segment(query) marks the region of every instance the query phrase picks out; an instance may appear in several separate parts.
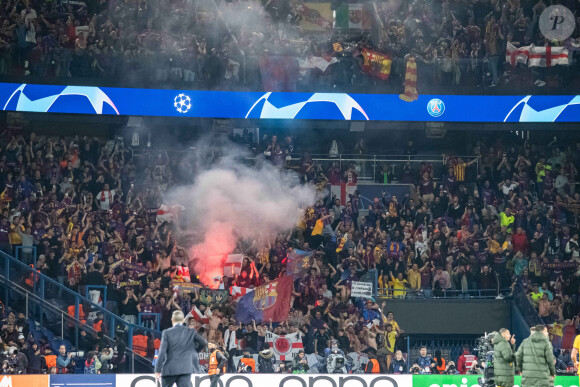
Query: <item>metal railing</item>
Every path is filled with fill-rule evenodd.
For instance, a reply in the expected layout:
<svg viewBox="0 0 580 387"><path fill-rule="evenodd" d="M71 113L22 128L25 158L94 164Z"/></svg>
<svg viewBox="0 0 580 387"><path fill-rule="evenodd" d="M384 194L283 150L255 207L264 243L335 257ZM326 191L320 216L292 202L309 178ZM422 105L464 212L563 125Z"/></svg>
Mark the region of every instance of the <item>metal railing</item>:
<svg viewBox="0 0 580 387"><path fill-rule="evenodd" d="M336 162L341 172L341 181L346 181L343 175L347 168L354 165L358 180L365 183L370 183L385 184L383 183L413 184L419 176L423 163L430 164L433 170L432 177L436 180L440 180L447 171L443 155L394 155L372 154L339 154L335 156L328 154L310 154L312 159L321 169L325 175ZM170 154L181 154L185 156L195 151L178 151L157 149L149 150L133 150L133 156L137 159L146 157L152 152L166 152ZM285 168L299 170L303 154L290 154L291 158L285 162ZM460 158L466 162L476 159L473 168L479 171L479 159L473 156L452 155L453 157ZM264 156L261 152L244 160L249 163L253 163L259 158Z"/></svg>
<svg viewBox="0 0 580 387"><path fill-rule="evenodd" d="M23 77L23 60L17 67L15 58L17 50L7 53L1 76L2 82L69 84L103 86L172 88L195 90L212 90L329 92L403 94L406 65L405 57L393 56L389 83L375 78L362 71L357 60L350 55L337 57L338 63L331 65L323 75L318 69L307 70L304 76L297 72L283 69L287 79L282 90L264 90L271 86L260 81L260 77L247 75L261 73L267 76L268 71L258 65L261 55L234 55L231 59L239 64L238 76L209 81L209 75L200 63L184 61L179 51L170 52L161 65L159 61L149 59L163 54L140 48L124 59L130 60L133 66L104 66L103 71L96 71L88 65L79 70L78 62L102 60L104 54L90 47L82 57L76 50L60 48L43 55L40 60L29 67L31 74ZM556 66L542 69L545 76L540 76L536 68L523 66L513 67L508 64L500 64L498 71L505 70L505 76L499 73L500 87L490 87L492 80L489 74L487 58L479 57L474 62L469 58L460 58L449 67L444 58L417 62L417 87L421 94L480 94L484 95L543 94L576 94L578 85L578 62L574 60L570 66ZM536 87L533 82L541 78L550 83L545 87ZM286 62L295 61L300 57L296 54L283 56ZM106 56L114 63L119 53L111 52ZM195 74L193 79L185 76L186 72ZM229 59L222 58L223 63L227 65Z"/></svg>
<svg viewBox="0 0 580 387"><path fill-rule="evenodd" d="M537 311L532 304L528 298L525 290L519 280L513 290L513 296L514 304L519 310L523 317L528 327L544 324Z"/></svg>
<svg viewBox="0 0 580 387"><path fill-rule="evenodd" d="M46 340L52 343L51 337L48 332L54 334L56 339L60 338L71 344L73 340L74 331L83 331L94 338L97 337L98 331L89 325L75 317L71 316L56 305L42 298L19 285L9 280L4 276L0 274L0 282L5 288L6 293L3 300L6 307L10 310L24 311L26 318L39 326L39 330L31 332L36 341L38 335L43 335ZM131 373L140 372L149 372L153 370L150 359L140 356L128 348L125 353ZM120 345L119 338L108 334L104 333L103 338L108 341L111 346ZM82 350L77 343L75 347ZM59 342L66 346L65 342ZM24 310L21 308L24 304Z"/></svg>
<svg viewBox="0 0 580 387"><path fill-rule="evenodd" d="M412 335L407 337L408 359L409 366L412 366L415 361L419 356L419 351L422 346L427 347L429 353L433 358L436 350L441 351L442 357L448 361L456 362L459 357L463 352L463 346L467 346L473 349L476 345L477 341L477 336L470 337L438 338L416 336Z"/></svg>
<svg viewBox="0 0 580 387"><path fill-rule="evenodd" d="M466 290L444 289L437 291L430 289L401 289L390 287L379 287L378 292L378 296L382 299L400 299L411 298L415 299L420 298L442 298L465 299L494 299L503 294L509 294L510 289L502 289L498 291L498 289L474 289Z"/></svg>
<svg viewBox="0 0 580 387"><path fill-rule="evenodd" d="M0 274L6 282L19 286L46 303L51 304L62 312L78 321L83 320L79 314L82 309L84 320L89 316L89 312L102 312L104 317L103 327L110 335L121 339L126 343L129 350L133 350L133 336L139 334L146 334L151 342L162 335L160 331L132 324L105 308L54 280L35 271L37 261L30 267L0 250ZM71 339L77 349L80 329L90 328L90 320L81 326L74 324ZM4 300L10 300L13 285L4 287ZM40 328L45 325L45 315L41 312L38 316ZM69 307L74 309L74 316L69 315ZM32 281L33 286L26 285L27 278ZM147 353L147 357L152 357L154 353ZM132 357L133 362L136 357Z"/></svg>

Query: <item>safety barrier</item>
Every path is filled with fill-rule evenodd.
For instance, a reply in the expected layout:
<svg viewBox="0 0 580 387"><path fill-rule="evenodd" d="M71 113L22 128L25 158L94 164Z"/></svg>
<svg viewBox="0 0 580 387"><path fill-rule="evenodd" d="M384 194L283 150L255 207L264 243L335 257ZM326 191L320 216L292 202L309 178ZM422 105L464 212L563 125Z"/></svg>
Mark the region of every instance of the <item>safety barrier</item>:
<svg viewBox="0 0 580 387"><path fill-rule="evenodd" d="M479 375L389 375L347 374L343 375L333 374L227 374L220 377L219 387L260 387L264 386L279 387L481 387L478 382ZM124 374L114 375L110 374L98 375L48 375L0 376L0 387L81 387L85 386L122 387L157 387L154 375L150 374ZM579 378L575 376L556 376L553 387L579 387ZM194 387L209 387L210 383L208 375L192 375L192 383ZM520 387L521 376L515 376L515 387Z"/></svg>

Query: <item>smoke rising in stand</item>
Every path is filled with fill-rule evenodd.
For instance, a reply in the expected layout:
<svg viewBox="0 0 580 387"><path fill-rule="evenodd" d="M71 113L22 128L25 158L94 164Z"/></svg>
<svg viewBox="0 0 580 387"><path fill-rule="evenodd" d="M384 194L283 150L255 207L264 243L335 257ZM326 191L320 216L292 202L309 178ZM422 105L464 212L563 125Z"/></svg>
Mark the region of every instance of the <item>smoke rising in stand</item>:
<svg viewBox="0 0 580 387"><path fill-rule="evenodd" d="M223 277L223 264L228 254L233 253L239 240L256 241L262 247L278 233L291 230L300 219L304 207L314 204L315 192L312 187L300 185L297 174L293 172L279 169L266 160L257 160L253 166L246 166L242 160L249 155L242 149L230 144L218 147L205 143L197 144L195 154L197 174L192 185L182 186L172 191L168 196L169 200L183 205L189 222L189 231L198 235L197 242L189 249L190 265L199 276L201 282L210 287L217 287L214 277Z"/></svg>

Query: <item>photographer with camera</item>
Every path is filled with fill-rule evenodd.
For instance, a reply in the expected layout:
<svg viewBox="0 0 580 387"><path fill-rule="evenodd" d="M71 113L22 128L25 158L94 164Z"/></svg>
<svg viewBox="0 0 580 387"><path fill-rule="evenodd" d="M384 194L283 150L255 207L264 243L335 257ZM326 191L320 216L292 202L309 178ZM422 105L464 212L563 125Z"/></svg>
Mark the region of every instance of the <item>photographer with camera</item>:
<svg viewBox="0 0 580 387"><path fill-rule="evenodd" d="M26 374L26 370L28 366L28 361L26 355L22 353L17 349L13 348L8 359L10 367L13 371L12 374L19 375Z"/></svg>
<svg viewBox="0 0 580 387"><path fill-rule="evenodd" d="M515 339L508 329L502 328L496 335L493 340L494 348L494 380L496 386L505 387L513 387L514 383Z"/></svg>
<svg viewBox="0 0 580 387"><path fill-rule="evenodd" d="M304 349L300 349L298 355L293 359L292 366L292 372L295 374L302 373L306 373L310 368L308 364L308 361L305 355Z"/></svg>
<svg viewBox="0 0 580 387"><path fill-rule="evenodd" d="M69 373L69 367L72 368L75 364L74 360L72 360L72 353L67 353L66 346L62 344L59 348L59 350L56 361L56 366L59 373Z"/></svg>
<svg viewBox="0 0 580 387"><path fill-rule="evenodd" d="M426 346L422 346L419 352L420 356L415 362L415 363L411 370L411 373L415 373L415 366L419 367L419 374L431 374L432 370L436 368L436 364L430 355L427 354L427 350Z"/></svg>
<svg viewBox="0 0 580 387"><path fill-rule="evenodd" d="M255 361L251 354L251 352L249 348L245 348L243 351L243 356L239 361L237 365L237 371L240 373L255 373L256 365Z"/></svg>

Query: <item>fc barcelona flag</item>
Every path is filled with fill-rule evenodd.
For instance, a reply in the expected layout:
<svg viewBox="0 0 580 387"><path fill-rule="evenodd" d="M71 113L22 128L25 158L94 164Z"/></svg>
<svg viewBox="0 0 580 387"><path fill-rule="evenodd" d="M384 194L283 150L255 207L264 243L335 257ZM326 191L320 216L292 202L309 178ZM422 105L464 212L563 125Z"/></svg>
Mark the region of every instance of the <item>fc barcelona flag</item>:
<svg viewBox="0 0 580 387"><path fill-rule="evenodd" d="M390 56L376 51L370 50L366 48L362 50L362 54L364 59L362 70L370 75L384 80L388 80L391 70L392 60Z"/></svg>
<svg viewBox="0 0 580 387"><path fill-rule="evenodd" d="M289 315L291 293L292 293L293 278L288 275L277 280L256 288L252 292L245 295L239 299L236 312L237 321L245 324L250 323L254 320L257 322L276 322L285 321Z"/></svg>

